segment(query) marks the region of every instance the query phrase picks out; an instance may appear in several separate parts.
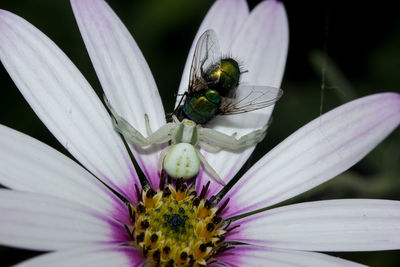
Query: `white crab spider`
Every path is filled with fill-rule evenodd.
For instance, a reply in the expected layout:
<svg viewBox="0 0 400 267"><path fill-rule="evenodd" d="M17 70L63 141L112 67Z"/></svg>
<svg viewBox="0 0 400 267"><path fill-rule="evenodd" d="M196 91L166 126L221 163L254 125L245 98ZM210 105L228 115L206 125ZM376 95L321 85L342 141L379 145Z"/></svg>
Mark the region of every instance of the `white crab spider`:
<svg viewBox="0 0 400 267"><path fill-rule="evenodd" d="M209 128L204 128L192 121L187 119L179 121L175 115L172 116L173 121L164 125L154 132L151 130L147 113L145 116L146 130L149 137L145 137L122 117L117 114L106 98L103 98L113 117L112 121L115 130L121 134L131 143L137 146L146 146L154 144L161 144L171 141L171 145L168 146L161 151L158 166L159 173L161 173L163 167L167 174L173 178L178 179L190 179L197 175L200 169L200 161L206 171L210 174L212 179L224 186L225 183L197 149L196 146L205 149L206 151L216 153L222 149L229 150L239 150L256 144L264 139L269 123L260 129L256 130L237 139L236 133L231 136Z"/></svg>

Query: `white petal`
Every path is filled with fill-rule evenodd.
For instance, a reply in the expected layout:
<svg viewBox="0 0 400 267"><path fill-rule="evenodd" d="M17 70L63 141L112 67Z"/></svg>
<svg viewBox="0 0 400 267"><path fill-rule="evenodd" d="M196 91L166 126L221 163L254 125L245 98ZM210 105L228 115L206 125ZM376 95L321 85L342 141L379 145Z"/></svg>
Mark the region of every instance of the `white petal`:
<svg viewBox="0 0 400 267"><path fill-rule="evenodd" d="M95 175L121 193L132 199L134 196L132 184L137 182L136 174L127 152L118 134L113 130L110 117L89 84L75 66L57 46L42 33L23 19L9 12L0 10L0 58L11 77L34 111L59 141L70 153Z"/></svg>
<svg viewBox="0 0 400 267"><path fill-rule="evenodd" d="M151 126L154 131L166 123L165 114L155 81L143 55L129 32L107 3L102 0L71 0L73 11L86 46L103 89L110 102L117 112L144 135L146 134L144 114L148 114ZM158 154L161 147L156 146L146 149L144 153L132 146L134 155L143 171L149 179L155 179L153 183L159 180L157 173Z"/></svg>
<svg viewBox="0 0 400 267"><path fill-rule="evenodd" d="M86 245L128 242L128 238L123 226L117 223L111 219L93 210L69 201L63 199L32 193L7 190L1 189L0 194L0 244L10 246L38 250L56 250Z"/></svg>
<svg viewBox="0 0 400 267"><path fill-rule="evenodd" d="M241 75L241 84L248 85L270 86L280 88L286 62L289 39L287 15L284 7L282 3L275 0L264 1L257 5L241 28L231 47L231 53L235 57L243 64L243 68L247 71ZM228 134L237 132L239 136L261 127L267 123L273 110L273 106L259 110L241 114L228 116L219 116L212 121L210 126L214 126L219 129ZM247 159L251 151L248 151Z"/></svg>
<svg viewBox="0 0 400 267"><path fill-rule="evenodd" d="M288 45L288 23L285 9L282 3L274 0L268 0L260 3L251 13L235 38L231 48L231 54L243 64L243 69L248 70L248 72L242 74L241 83L248 85L262 85L267 86L280 87L286 61ZM206 126L227 134L237 133L239 137L252 131L263 127L269 120L274 106L271 106L266 108L236 115L217 116ZM227 183L240 169L254 150L254 146L238 153L223 151L215 154L209 153L205 156L209 162ZM213 194L219 186L214 184L211 190ZM208 181L209 177L206 176L203 180Z"/></svg>
<svg viewBox="0 0 400 267"><path fill-rule="evenodd" d="M230 209L225 216L232 216L272 205L290 198L306 191L336 176L351 167L367 154L389 134L397 127L400 121L400 95L395 93L382 93L361 98L341 106L325 114L302 127L272 150L254 165L234 186L228 194L231 198Z"/></svg>
<svg viewBox="0 0 400 267"><path fill-rule="evenodd" d="M240 224L238 230L226 239L239 241L271 247L302 250L333 251L367 251L400 249L400 201L357 199L342 199L336 200L319 201L292 205L267 211L239 220L234 224Z"/></svg>
<svg viewBox="0 0 400 267"><path fill-rule="evenodd" d="M110 246L92 246L75 248L71 250L64 250L45 254L15 265L21 267L32 267L53 266L62 267L94 266L98 267L123 266L142 266L145 260L137 249L132 247Z"/></svg>
<svg viewBox="0 0 400 267"><path fill-rule="evenodd" d="M222 55L226 55L229 51L230 47L236 35L248 16L249 12L246 1L242 0L219 0L214 3L203 20L195 37L190 50L188 56L183 72L178 93L179 94L184 93L187 89L189 82L190 67L192 63L195 47L199 38L206 30L211 29L215 30L221 49ZM175 104L178 104L180 97L178 97Z"/></svg>
<svg viewBox="0 0 400 267"><path fill-rule="evenodd" d="M90 207L105 215L113 217L128 223L128 213L125 204L118 198L92 175L72 160L48 146L28 136L1 125L0 126L0 184L16 190L39 193L62 198Z"/></svg>
<svg viewBox="0 0 400 267"><path fill-rule="evenodd" d="M224 253L216 258L229 266L247 266L251 267L260 266L288 267L295 266L319 267L322 266L326 267L345 266L365 266L363 265L336 257L318 253L290 250L286 250L271 248L266 248L249 245L240 246L240 245Z"/></svg>
<svg viewBox="0 0 400 267"><path fill-rule="evenodd" d="M253 9L245 24L242 26L231 47L232 55L238 58L244 65L243 67L249 72L243 74L241 81L242 83L254 85L264 85L276 87L280 87L285 68L289 39L289 34L287 17L285 9L281 2L274 0L271 0L262 2Z"/></svg>

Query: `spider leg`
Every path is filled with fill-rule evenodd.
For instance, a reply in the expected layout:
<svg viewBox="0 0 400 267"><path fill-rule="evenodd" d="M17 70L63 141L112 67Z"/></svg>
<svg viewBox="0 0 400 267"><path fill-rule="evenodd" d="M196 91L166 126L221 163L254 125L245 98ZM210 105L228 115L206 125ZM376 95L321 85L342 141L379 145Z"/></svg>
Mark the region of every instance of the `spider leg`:
<svg viewBox="0 0 400 267"><path fill-rule="evenodd" d="M171 146L168 146L164 148L160 153L158 164L158 170L160 174L161 175L163 167L163 162L166 155L169 151L171 148Z"/></svg>
<svg viewBox="0 0 400 267"><path fill-rule="evenodd" d="M217 146L213 146L205 142L200 142L199 141L198 146L201 148L207 151L208 152L215 153L219 152L222 148Z"/></svg>
<svg viewBox="0 0 400 267"><path fill-rule="evenodd" d="M227 185L225 183L213 168L209 164L204 157L200 152L196 150L199 158L205 169L210 175L213 180L223 186Z"/></svg>
<svg viewBox="0 0 400 267"><path fill-rule="evenodd" d="M225 134L221 132L212 129L206 128L198 128L199 137L199 141L207 144L212 147L219 147L222 149L231 150L235 151L238 150L255 145L263 140L266 135L267 130L269 123L262 128L249 133L239 138L236 138L236 134L230 135Z"/></svg>
<svg viewBox="0 0 400 267"><path fill-rule="evenodd" d="M174 132L176 128L180 124L177 124L173 122L169 123L168 123L162 126L157 130L150 135L149 134L148 141L152 144L161 144L169 141L172 139Z"/></svg>
<svg viewBox="0 0 400 267"><path fill-rule="evenodd" d="M145 119L146 131L148 136L151 136L153 133L150 126L149 118L147 114L144 115Z"/></svg>
<svg viewBox="0 0 400 267"><path fill-rule="evenodd" d="M106 97L104 95L104 100L107 107L111 113L112 117L112 121L114 129L121 134L130 142L135 145L142 146L146 146L151 144L146 138L127 121L117 113L111 105Z"/></svg>
<svg viewBox="0 0 400 267"><path fill-rule="evenodd" d="M146 130L149 135L147 138L145 137L127 121L117 113L111 105L106 97L104 97L105 104L111 112L113 125L115 130L121 134L131 143L138 146L147 146L153 144L159 144L164 143L171 140L173 131L176 127L176 123L168 123L159 128L158 130L153 133L150 127L149 119L146 113L145 116Z"/></svg>

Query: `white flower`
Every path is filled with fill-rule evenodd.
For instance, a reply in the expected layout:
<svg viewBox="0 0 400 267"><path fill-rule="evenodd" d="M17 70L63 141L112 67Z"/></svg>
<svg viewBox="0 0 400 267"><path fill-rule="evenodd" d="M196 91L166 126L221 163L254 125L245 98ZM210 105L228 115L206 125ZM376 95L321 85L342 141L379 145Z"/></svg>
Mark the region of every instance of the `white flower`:
<svg viewBox="0 0 400 267"><path fill-rule="evenodd" d="M126 201L137 207L139 200L135 187L140 191L141 184L123 143L112 127L110 117L88 83L67 57L43 34L23 19L6 11L0 10L0 59L17 86L33 109L54 135L87 170L62 154L32 138L0 125L0 183L10 189L0 189L0 244L10 246L51 252L23 263L27 266L140 266L146 261L125 228L134 226ZM208 258L211 267L224 262L230 266L331 266L356 264L312 251L358 251L400 249L400 202L387 200L348 199L310 202L264 210L268 207L304 192L338 175L360 160L400 124L400 94L384 93L361 98L332 110L298 130L262 158L236 183L220 191L220 185L212 183L204 197L209 198L216 194L222 198L217 207L224 222L231 222L222 243L233 249L217 251ZM103 0L72 0L72 5L87 48L105 93L119 113L144 134L144 113L149 114L152 129L156 129L165 123L164 110L154 81L146 62L128 31ZM223 51L229 51L246 60L246 67L250 70L243 82L279 87L285 63L288 39L286 15L282 4L273 0L261 3L249 14L246 3L239 0L221 0L213 4L198 33L212 26L219 36ZM213 126L229 134L237 130L241 134L266 123L273 108L234 117L220 117ZM230 181L251 153L251 148L240 154L225 152L207 155L207 159L226 181ZM152 187L157 190L160 178L157 172L158 146L147 149L130 148ZM210 179L202 172L196 180L196 190L201 189ZM187 83L187 62L180 89L184 90ZM237 124L244 121L250 123L242 129L237 129ZM154 256L156 251L149 250L148 256Z"/></svg>

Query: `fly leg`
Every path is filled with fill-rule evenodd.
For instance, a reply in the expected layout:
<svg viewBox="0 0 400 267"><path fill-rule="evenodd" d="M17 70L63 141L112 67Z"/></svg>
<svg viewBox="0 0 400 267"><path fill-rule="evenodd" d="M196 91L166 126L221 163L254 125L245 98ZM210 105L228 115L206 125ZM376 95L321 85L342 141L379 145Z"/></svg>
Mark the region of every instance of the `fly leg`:
<svg viewBox="0 0 400 267"><path fill-rule="evenodd" d="M182 113L183 113L182 109L183 103L182 105L183 100L187 98L188 93L187 91L183 93L180 100L178 104L172 113L167 116L167 118L174 117L172 116L177 116L182 117Z"/></svg>

